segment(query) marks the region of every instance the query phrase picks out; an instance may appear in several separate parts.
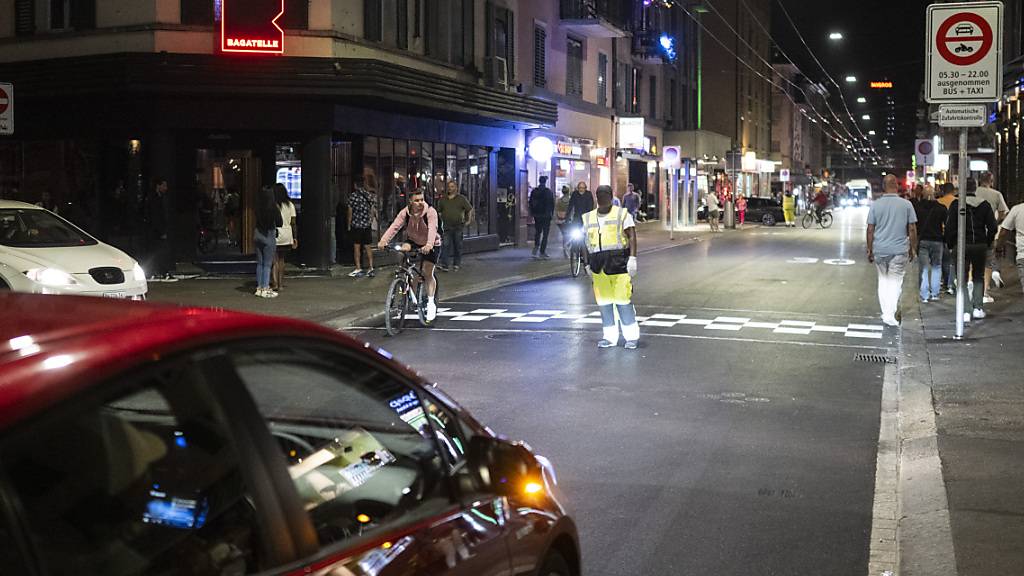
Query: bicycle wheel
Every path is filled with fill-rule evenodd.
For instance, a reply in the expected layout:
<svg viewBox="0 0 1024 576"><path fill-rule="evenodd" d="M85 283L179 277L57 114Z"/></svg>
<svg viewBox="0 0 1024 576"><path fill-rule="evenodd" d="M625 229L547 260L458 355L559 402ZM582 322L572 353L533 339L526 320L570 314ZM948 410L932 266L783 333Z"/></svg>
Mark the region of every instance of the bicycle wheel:
<svg viewBox="0 0 1024 576"><path fill-rule="evenodd" d="M827 229L832 225L833 221L833 215L829 212L825 212L822 216L820 223L821 227Z"/></svg>
<svg viewBox="0 0 1024 576"><path fill-rule="evenodd" d="M417 292L417 299L419 303L418 309L418 313L420 324L425 327L429 327L433 325L436 319L428 321L426 317L426 307L428 299L427 295L425 282L420 282ZM440 289L441 287L435 273L435 285L434 298L435 306L439 299Z"/></svg>
<svg viewBox="0 0 1024 576"><path fill-rule="evenodd" d="M396 278L391 283L387 292L385 308L385 328L389 336L395 336L402 331L408 306L408 286L405 280L401 278Z"/></svg>
<svg viewBox="0 0 1024 576"><path fill-rule="evenodd" d="M574 243L570 249L570 269L572 277L575 278L579 276L583 267L583 260L580 248Z"/></svg>
<svg viewBox="0 0 1024 576"><path fill-rule="evenodd" d="M801 223L803 228L806 229L810 228L814 222L814 216L810 213L806 213L803 217Z"/></svg>

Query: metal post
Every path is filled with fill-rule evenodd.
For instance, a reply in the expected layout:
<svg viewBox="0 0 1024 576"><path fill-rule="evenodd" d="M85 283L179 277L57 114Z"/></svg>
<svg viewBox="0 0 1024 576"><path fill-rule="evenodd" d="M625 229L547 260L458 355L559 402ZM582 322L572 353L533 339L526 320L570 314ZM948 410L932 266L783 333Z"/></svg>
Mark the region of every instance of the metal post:
<svg viewBox="0 0 1024 576"><path fill-rule="evenodd" d="M967 187L967 180L969 173L969 160L967 156L967 146L968 128L963 128L960 133L959 144L958 169L959 184L957 252L956 257L956 273L957 283L956 298L955 339L962 339L964 332L964 320L963 316L965 312L964 299L967 293L965 262L965 242ZM974 290L983 289L983 286L974 286Z"/></svg>
<svg viewBox="0 0 1024 576"><path fill-rule="evenodd" d="M674 241L674 236L677 217L678 203L678 176L679 170L675 168L669 170L671 180L670 187L670 208L669 212L670 228L670 234L669 239Z"/></svg>
<svg viewBox="0 0 1024 576"><path fill-rule="evenodd" d="M688 159L686 175L683 179L682 198L679 198L679 189L680 171L676 170L673 176L673 184L677 192L676 206L679 210L680 217L679 224L683 226L687 225L689 218L689 205L687 201L687 191L689 187L687 180L693 177L693 171L696 164L690 164Z"/></svg>

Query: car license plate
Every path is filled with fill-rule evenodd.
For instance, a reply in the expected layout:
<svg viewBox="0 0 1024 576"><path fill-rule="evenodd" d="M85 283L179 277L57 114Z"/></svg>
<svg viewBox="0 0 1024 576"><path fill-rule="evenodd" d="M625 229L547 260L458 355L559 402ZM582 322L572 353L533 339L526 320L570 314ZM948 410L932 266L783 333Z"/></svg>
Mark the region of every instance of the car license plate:
<svg viewBox="0 0 1024 576"><path fill-rule="evenodd" d="M121 299L126 298L126 292L104 292L102 296L106 298L110 298Z"/></svg>

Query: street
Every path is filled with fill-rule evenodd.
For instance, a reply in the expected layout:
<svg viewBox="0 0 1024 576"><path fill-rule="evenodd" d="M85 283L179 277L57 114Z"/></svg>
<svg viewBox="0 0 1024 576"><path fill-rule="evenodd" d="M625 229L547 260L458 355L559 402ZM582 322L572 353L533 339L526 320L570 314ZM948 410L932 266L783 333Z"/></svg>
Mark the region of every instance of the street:
<svg viewBox="0 0 1024 576"><path fill-rule="evenodd" d="M634 298L643 333L639 350L597 349L600 325L588 280L565 275L486 291L449 301L441 297L439 322L429 330L415 325L391 339L375 326L352 329L354 335L383 347L445 389L495 431L525 441L554 462L580 528L585 574L602 576L648 574L865 574L868 564L884 364L857 359L857 355L893 355L898 333L878 321L874 268L864 261L865 208L838 211L832 230L760 227L641 255Z"/></svg>

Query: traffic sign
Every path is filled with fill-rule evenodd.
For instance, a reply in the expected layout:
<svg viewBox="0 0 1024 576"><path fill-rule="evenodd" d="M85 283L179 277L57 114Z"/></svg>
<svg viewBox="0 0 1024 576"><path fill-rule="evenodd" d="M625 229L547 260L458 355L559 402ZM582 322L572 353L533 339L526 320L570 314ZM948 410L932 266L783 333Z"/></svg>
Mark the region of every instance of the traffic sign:
<svg viewBox="0 0 1024 576"><path fill-rule="evenodd" d="M781 169L780 172L779 181L782 182L789 182L790 180L790 170L788 169Z"/></svg>
<svg viewBox="0 0 1024 576"><path fill-rule="evenodd" d="M968 2L929 5L927 10L928 20L926 43L926 75L928 82L925 99L931 103L951 102L968 103L984 103L997 101L1001 95L1002 75L1002 2Z"/></svg>
<svg viewBox="0 0 1024 576"><path fill-rule="evenodd" d="M917 139L915 142L915 152L917 164L921 166L928 166L934 164L935 156L934 144L932 140L928 139Z"/></svg>
<svg viewBox="0 0 1024 576"><path fill-rule="evenodd" d="M662 149L662 167L666 169L678 169L681 165L681 150L679 146L664 146Z"/></svg>
<svg viewBox="0 0 1024 576"><path fill-rule="evenodd" d="M14 135L14 86L10 83L0 83L0 135Z"/></svg>
<svg viewBox="0 0 1024 576"><path fill-rule="evenodd" d="M962 128L971 127L984 127L988 121L988 106L981 104L944 104L939 106L938 117L938 122L941 127L948 128L958 127Z"/></svg>

